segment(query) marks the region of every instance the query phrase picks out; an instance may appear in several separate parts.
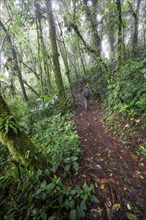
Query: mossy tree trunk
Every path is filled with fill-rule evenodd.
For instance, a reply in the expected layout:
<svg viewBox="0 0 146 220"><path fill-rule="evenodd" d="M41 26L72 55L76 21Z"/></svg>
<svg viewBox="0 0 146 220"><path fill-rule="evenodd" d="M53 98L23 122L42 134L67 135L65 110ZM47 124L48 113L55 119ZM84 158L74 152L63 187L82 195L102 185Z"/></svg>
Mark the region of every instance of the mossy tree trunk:
<svg viewBox="0 0 146 220"><path fill-rule="evenodd" d="M140 5L142 1L143 0L137 0L136 10L133 9L135 8L133 8L131 3L129 3L132 13L134 20L134 32L133 36L132 49L132 54L134 58L137 54L138 38L138 31L139 21L139 17Z"/></svg>
<svg viewBox="0 0 146 220"><path fill-rule="evenodd" d="M73 92L72 84L70 74L70 67L69 63L67 50L64 37L62 32L62 28L60 23L58 19L57 20L58 25L57 34L57 38L61 40L58 40L58 44L60 51L64 64L65 70L65 74L67 78L71 94L72 98L72 100L75 104L75 98ZM59 33L60 31L60 35Z"/></svg>
<svg viewBox="0 0 146 220"><path fill-rule="evenodd" d="M36 18L37 35L38 41L38 56L40 64L41 79L42 85L42 90L43 94L49 95L48 94L50 93L51 87L50 68L49 67L49 56L48 58L47 48L45 46L44 38L43 36L42 21L41 7L40 6L38 3L35 4Z"/></svg>
<svg viewBox="0 0 146 220"><path fill-rule="evenodd" d="M91 30L92 30L91 32L92 40L94 47L95 49L96 47L96 55L93 54L94 57L100 57L101 49L101 41L98 31L97 13L97 8L98 0L91 0L92 4L92 6L87 4L89 1L88 0L84 0L83 2L85 6L86 19L90 22Z"/></svg>
<svg viewBox="0 0 146 220"><path fill-rule="evenodd" d="M13 67L14 74L15 72L17 76L21 87L23 96L25 101L27 102L28 100L27 94L25 88L23 81L22 76L21 70L19 66L17 54L16 50L12 42L11 36L8 31L4 25L0 19L0 26L7 35L7 42L9 43L11 51L12 59L11 59Z"/></svg>
<svg viewBox="0 0 146 220"><path fill-rule="evenodd" d="M121 73L122 69L121 71L122 63L122 13L121 4L121 0L117 0L116 3L118 15L118 45L117 54L118 54L117 61L117 78L119 82L121 79L122 71Z"/></svg>
<svg viewBox="0 0 146 220"><path fill-rule="evenodd" d="M62 79L60 66L59 61L59 55L57 46L56 35L56 31L55 26L54 19L52 11L52 1L50 0L45 0L47 10L47 14L49 27L49 33L51 45L52 54L53 64L55 76L55 80L56 84L59 94L61 100L64 100L66 96L65 93L64 87Z"/></svg>
<svg viewBox="0 0 146 220"><path fill-rule="evenodd" d="M26 133L21 130L16 120L5 101L0 93L0 141L5 145L8 147L9 151L14 159L21 164L22 164L26 167L30 167L35 168L40 167L42 168L47 167L47 161L45 156L40 152L38 150L34 145Z"/></svg>

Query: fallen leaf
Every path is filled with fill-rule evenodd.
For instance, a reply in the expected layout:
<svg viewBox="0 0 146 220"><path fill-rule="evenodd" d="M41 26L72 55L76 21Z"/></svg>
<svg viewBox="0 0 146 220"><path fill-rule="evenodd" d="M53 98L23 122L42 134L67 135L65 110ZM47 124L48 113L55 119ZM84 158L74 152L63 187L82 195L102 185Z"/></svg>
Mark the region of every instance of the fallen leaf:
<svg viewBox="0 0 146 220"><path fill-rule="evenodd" d="M133 214L127 212L126 215L129 220L139 220L139 218L136 218L138 217Z"/></svg>
<svg viewBox="0 0 146 220"><path fill-rule="evenodd" d="M115 183L113 179L111 178L106 179L104 178L105 179L97 178L95 181L96 183L101 184L114 183Z"/></svg>
<svg viewBox="0 0 146 220"><path fill-rule="evenodd" d="M140 122L140 119L135 119L135 122L138 123Z"/></svg>
<svg viewBox="0 0 146 220"><path fill-rule="evenodd" d="M102 169L100 165L96 165L96 166L100 171Z"/></svg>
<svg viewBox="0 0 146 220"><path fill-rule="evenodd" d="M132 208L130 204L128 202L126 205L128 210L132 210Z"/></svg>
<svg viewBox="0 0 146 220"><path fill-rule="evenodd" d="M99 214L99 211L96 209L91 209L90 213L92 214L94 218L97 218Z"/></svg>
<svg viewBox="0 0 146 220"><path fill-rule="evenodd" d="M112 207L112 211L118 211L120 209L121 205L119 204L114 204Z"/></svg>
<svg viewBox="0 0 146 220"><path fill-rule="evenodd" d="M86 175L80 175L85 178L86 178Z"/></svg>
<svg viewBox="0 0 146 220"><path fill-rule="evenodd" d="M134 175L133 176L133 177L138 178L144 179L144 178L141 174L141 172L136 170Z"/></svg>
<svg viewBox="0 0 146 220"><path fill-rule="evenodd" d="M111 177L112 175L113 177L113 173L111 172L106 174Z"/></svg>
<svg viewBox="0 0 146 220"><path fill-rule="evenodd" d="M144 163L142 162L138 164L140 167L144 167Z"/></svg>
<svg viewBox="0 0 146 220"><path fill-rule="evenodd" d="M105 203L106 208L107 207L111 207L112 205L109 197L108 197L106 202Z"/></svg>
<svg viewBox="0 0 146 220"><path fill-rule="evenodd" d="M105 186L102 184L99 188L101 189L99 190L103 190L106 191Z"/></svg>

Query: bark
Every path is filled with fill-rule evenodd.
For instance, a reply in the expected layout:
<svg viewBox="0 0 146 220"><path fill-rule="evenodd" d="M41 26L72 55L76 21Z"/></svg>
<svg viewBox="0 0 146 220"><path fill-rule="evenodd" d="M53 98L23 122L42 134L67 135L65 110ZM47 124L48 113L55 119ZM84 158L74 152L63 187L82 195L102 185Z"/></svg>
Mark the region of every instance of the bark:
<svg viewBox="0 0 146 220"><path fill-rule="evenodd" d="M60 48L60 50L64 64L65 68L65 73L67 77L71 93L73 100L74 103L75 101L75 97L74 97L72 85L70 75L70 69L68 59L67 51L65 42L62 31L61 25L59 24L59 20L58 23L59 30L58 33L60 30L60 34L62 42L58 43L58 44ZM59 37L59 32L58 35Z"/></svg>
<svg viewBox="0 0 146 220"><path fill-rule="evenodd" d="M32 92L36 94L37 97L40 97L40 95L27 83L28 82L23 79L24 84L26 84L26 85Z"/></svg>
<svg viewBox="0 0 146 220"><path fill-rule="evenodd" d="M56 32L54 20L53 16L52 7L52 1L50 0L45 0L47 10L47 14L49 27L49 33L51 45L52 55L54 69L55 79L56 84L59 94L60 99L63 100L65 99L65 92L63 83L62 79L60 66L59 61L59 57L57 45L56 38Z"/></svg>
<svg viewBox="0 0 146 220"><path fill-rule="evenodd" d="M38 51L37 50L38 54L38 57L37 58L38 62L39 76L41 84L41 91L43 95L44 86L43 83L43 73L41 59L42 59L41 56L41 50L40 39L39 28L38 24L38 20L36 18L36 25L37 33L37 37Z"/></svg>
<svg viewBox="0 0 146 220"><path fill-rule="evenodd" d="M1 94L0 95L0 141L8 147L9 151L14 159L18 162L24 165L25 167L29 167L29 166L34 168L39 167L46 167L47 165L47 161L45 156L41 153L38 150L34 145L25 132L22 131L19 126L17 122L3 98ZM7 124L6 122L7 119Z"/></svg>
<svg viewBox="0 0 146 220"><path fill-rule="evenodd" d="M115 40L114 33L111 33L111 30L108 30L108 37L111 49L111 51L113 54L115 50L114 46Z"/></svg>
<svg viewBox="0 0 146 220"><path fill-rule="evenodd" d="M122 59L122 17L121 4L121 0L117 0L116 2L118 15L118 47L117 51L118 55L117 62L117 75L119 81L121 79L121 75Z"/></svg>
<svg viewBox="0 0 146 220"><path fill-rule="evenodd" d="M108 71L108 68L106 64L100 56L98 56L98 52L97 52L96 48L92 48L92 47L88 45L88 42L87 44L80 32L77 25L73 23L72 24L71 22L70 27L72 27L72 28L80 39L85 47L85 50L87 50L91 53L95 54L95 58L96 56L98 60L99 60L100 64L104 69L107 75Z"/></svg>
<svg viewBox="0 0 146 220"><path fill-rule="evenodd" d="M21 63L28 69L32 72L34 73L34 74L38 80L39 82L40 80L40 79L36 71L34 70L29 66L21 60Z"/></svg>
<svg viewBox="0 0 146 220"><path fill-rule="evenodd" d="M83 70L85 78L87 79L86 68L85 67L84 60L82 56L80 44L79 39L77 39L77 40L79 51L80 58Z"/></svg>
<svg viewBox="0 0 146 220"><path fill-rule="evenodd" d="M60 43L58 43L60 50L64 65L65 69L65 74L67 78L69 86L70 91L72 96L73 102L75 102L75 98L73 92L73 90L70 77L70 70L67 57L65 56L67 55L64 49Z"/></svg>
<svg viewBox="0 0 146 220"><path fill-rule="evenodd" d="M98 31L98 23L96 18L97 14L96 9L98 1L99 0L92 0L92 7L87 5L88 1L84 1L86 16L87 20L89 20L91 25L92 31L91 30L92 36L93 44L96 48L97 52L97 56L100 56L101 50L101 41Z"/></svg>
<svg viewBox="0 0 146 220"><path fill-rule="evenodd" d="M132 53L134 57L137 55L138 38L138 33L139 19L139 15L140 5L142 1L143 0L137 0L137 3L136 10L135 12L131 4L132 3L129 3L132 13L134 20L134 32L133 36L132 49Z"/></svg>
<svg viewBox="0 0 146 220"><path fill-rule="evenodd" d="M11 37L4 25L0 19L0 28L1 26L3 30L6 34L7 32L7 40L10 46L11 51L12 55L13 70L17 73L17 78L18 76L19 81L22 91L24 99L27 103L28 99L24 85L22 78L22 75L21 70L19 66L17 55L15 48L12 42Z"/></svg>
<svg viewBox="0 0 146 220"><path fill-rule="evenodd" d="M46 89L48 94L49 93L51 89L51 84L50 73L48 61L48 56L45 45L44 40L43 34L42 25L41 21L42 17L40 10L40 6L37 4L35 5L36 9L37 27L38 39L39 43L40 57L41 58L43 63L43 67L42 67L44 71L42 72L42 85L43 83L42 87L48 87L44 89L43 88L44 92ZM40 66L41 64L41 59L40 61ZM44 75L43 73L44 72Z"/></svg>

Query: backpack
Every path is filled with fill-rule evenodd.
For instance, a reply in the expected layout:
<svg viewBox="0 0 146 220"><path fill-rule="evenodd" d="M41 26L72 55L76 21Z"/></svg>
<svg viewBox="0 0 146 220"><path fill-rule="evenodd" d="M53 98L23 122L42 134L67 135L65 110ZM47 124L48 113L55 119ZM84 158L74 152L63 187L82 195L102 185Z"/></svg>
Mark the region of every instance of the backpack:
<svg viewBox="0 0 146 220"><path fill-rule="evenodd" d="M89 89L86 88L83 92L84 97L86 98L90 98L90 93Z"/></svg>

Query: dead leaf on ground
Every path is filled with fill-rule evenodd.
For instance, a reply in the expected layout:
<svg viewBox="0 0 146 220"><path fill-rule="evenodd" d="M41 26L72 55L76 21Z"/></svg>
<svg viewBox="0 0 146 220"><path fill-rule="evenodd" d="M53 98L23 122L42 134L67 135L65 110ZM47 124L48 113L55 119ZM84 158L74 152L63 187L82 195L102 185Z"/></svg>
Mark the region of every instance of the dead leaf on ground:
<svg viewBox="0 0 146 220"><path fill-rule="evenodd" d="M144 179L144 178L141 174L141 172L136 170L133 176L133 177L138 178Z"/></svg>
<svg viewBox="0 0 146 220"><path fill-rule="evenodd" d="M112 211L118 211L120 209L121 205L122 204L114 204L112 207Z"/></svg>
<svg viewBox="0 0 146 220"><path fill-rule="evenodd" d="M96 165L97 169L101 170L102 169L100 165Z"/></svg>
<svg viewBox="0 0 146 220"><path fill-rule="evenodd" d="M94 181L98 184L104 184L111 183L115 183L115 182L112 178L104 179L106 178L100 179L102 178L98 178Z"/></svg>

